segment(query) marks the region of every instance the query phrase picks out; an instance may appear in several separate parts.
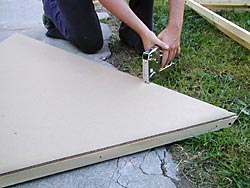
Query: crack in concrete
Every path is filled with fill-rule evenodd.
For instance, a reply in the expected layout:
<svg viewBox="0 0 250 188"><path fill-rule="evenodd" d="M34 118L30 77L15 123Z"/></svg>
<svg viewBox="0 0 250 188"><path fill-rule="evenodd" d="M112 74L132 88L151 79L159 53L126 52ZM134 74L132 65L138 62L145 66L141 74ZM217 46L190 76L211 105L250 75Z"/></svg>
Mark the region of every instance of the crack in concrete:
<svg viewBox="0 0 250 188"><path fill-rule="evenodd" d="M119 185L124 188L127 188L128 184L127 182L126 185L126 186L122 184L119 180L122 175L120 172L116 172L120 175L119 176L115 182Z"/></svg>
<svg viewBox="0 0 250 188"><path fill-rule="evenodd" d="M126 166L126 165L128 161L126 161L124 165L121 167L119 167L120 158L117 159L116 167L117 165L116 172L118 175L119 175L117 179L113 181L115 181L115 183L116 183L122 187L125 188L129 187L128 186L128 182L127 185L123 185L119 180L121 178L122 174L120 172L121 169Z"/></svg>
<svg viewBox="0 0 250 188"><path fill-rule="evenodd" d="M128 184L125 186L118 181L116 183L122 187L125 188L127 188Z"/></svg>
<svg viewBox="0 0 250 188"><path fill-rule="evenodd" d="M154 151L158 157L158 159L159 159L161 163L161 167L162 175L169 178L166 174L167 173L167 169L165 167L165 162L167 149L165 148L163 155L163 159L161 159L161 157L159 153L155 150Z"/></svg>
<svg viewBox="0 0 250 188"><path fill-rule="evenodd" d="M1 29L1 32L5 32L16 31L21 31L28 30L32 29L32 27L28 27L26 28L22 28L14 29L16 28L12 29Z"/></svg>
<svg viewBox="0 0 250 188"><path fill-rule="evenodd" d="M144 162L148 154L152 152L152 150L149 150L149 151L144 154L146 155L144 155L141 163L138 167L139 170L145 175L150 175L154 176L158 174L152 174L148 173L143 170L142 165ZM133 162L131 162L133 166L134 166Z"/></svg>
<svg viewBox="0 0 250 188"><path fill-rule="evenodd" d="M154 149L153 150L149 150L141 157L136 159L139 159L139 161L135 163L132 160L137 158L135 157L128 159L121 160L124 158L118 158L116 162L116 167L114 170L110 179L108 188L112 187L112 182L116 183L118 187L118 185L123 188L128 188L130 183L132 183L127 180L121 178L124 176L121 170L128 165L129 162L131 164L133 168L138 169L143 174L141 175L150 176L162 176L170 179L174 184L178 184L178 181L172 177L171 178L168 174L168 170L166 165L168 162L168 152L167 148L163 148L165 149L163 150L158 151ZM148 172L144 170L143 165L149 154L153 154L150 152L155 152L156 155L160 162L160 167L162 174L158 173L160 174L148 173ZM120 180L122 179L123 181Z"/></svg>
<svg viewBox="0 0 250 188"><path fill-rule="evenodd" d="M116 162L116 167L112 174L111 179L110 177L108 188L110 188L111 184L111 183L114 179L114 176L116 172L118 169L118 163L120 158L118 158Z"/></svg>
<svg viewBox="0 0 250 188"><path fill-rule="evenodd" d="M161 159L161 157L157 151L154 152L157 154L157 155L161 163L161 167L162 173L163 176L168 178L171 179L172 182L176 184L177 183L179 182L177 180L173 178L168 175L167 176L168 171L166 167L167 160L166 162L166 160L168 151L166 147L164 148L163 159Z"/></svg>

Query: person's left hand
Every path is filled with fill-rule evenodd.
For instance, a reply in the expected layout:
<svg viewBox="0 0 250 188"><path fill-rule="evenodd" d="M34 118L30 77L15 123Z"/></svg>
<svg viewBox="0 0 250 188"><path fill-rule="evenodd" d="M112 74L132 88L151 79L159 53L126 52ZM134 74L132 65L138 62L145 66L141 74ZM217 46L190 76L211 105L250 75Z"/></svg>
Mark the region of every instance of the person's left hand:
<svg viewBox="0 0 250 188"><path fill-rule="evenodd" d="M163 50L163 55L161 64L161 68L163 68L167 65L168 65L170 61L171 61L180 54L180 45L181 31L177 29L176 29L172 26L168 25L158 36L158 38L168 45L169 48L167 50Z"/></svg>

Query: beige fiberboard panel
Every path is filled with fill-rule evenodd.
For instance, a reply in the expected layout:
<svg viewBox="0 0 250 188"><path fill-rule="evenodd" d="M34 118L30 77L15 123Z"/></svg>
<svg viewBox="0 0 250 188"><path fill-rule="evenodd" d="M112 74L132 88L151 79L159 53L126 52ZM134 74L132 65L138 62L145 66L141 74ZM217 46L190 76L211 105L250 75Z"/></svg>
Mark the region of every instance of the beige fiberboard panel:
<svg viewBox="0 0 250 188"><path fill-rule="evenodd" d="M81 57L42 43L19 34L16 34L0 44L0 182L0 186L6 186L95 163L173 142L230 126L236 119L235 114L160 86L153 84L146 84L140 79L99 64Z"/></svg>

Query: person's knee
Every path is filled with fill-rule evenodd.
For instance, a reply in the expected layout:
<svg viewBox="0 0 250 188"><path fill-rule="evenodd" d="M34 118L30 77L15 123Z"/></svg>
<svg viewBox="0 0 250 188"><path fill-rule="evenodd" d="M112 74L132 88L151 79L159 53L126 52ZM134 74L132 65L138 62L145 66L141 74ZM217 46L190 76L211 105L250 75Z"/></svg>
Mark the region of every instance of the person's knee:
<svg viewBox="0 0 250 188"><path fill-rule="evenodd" d="M79 39L76 41L75 42L77 46L82 52L86 53L91 54L95 53L102 48L103 44L103 39L102 37L88 38L82 37L84 38Z"/></svg>

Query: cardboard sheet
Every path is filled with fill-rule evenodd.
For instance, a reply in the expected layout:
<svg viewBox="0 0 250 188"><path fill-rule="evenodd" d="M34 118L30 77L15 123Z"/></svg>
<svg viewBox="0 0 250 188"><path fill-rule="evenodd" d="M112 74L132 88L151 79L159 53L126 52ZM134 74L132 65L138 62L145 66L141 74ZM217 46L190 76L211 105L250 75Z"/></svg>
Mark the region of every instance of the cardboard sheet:
<svg viewBox="0 0 250 188"><path fill-rule="evenodd" d="M236 118L235 114L168 89L154 84L146 84L140 79L70 53L53 47L19 34L16 34L0 44L0 187L6 186L91 164L124 155L140 151L219 129L230 126Z"/></svg>

